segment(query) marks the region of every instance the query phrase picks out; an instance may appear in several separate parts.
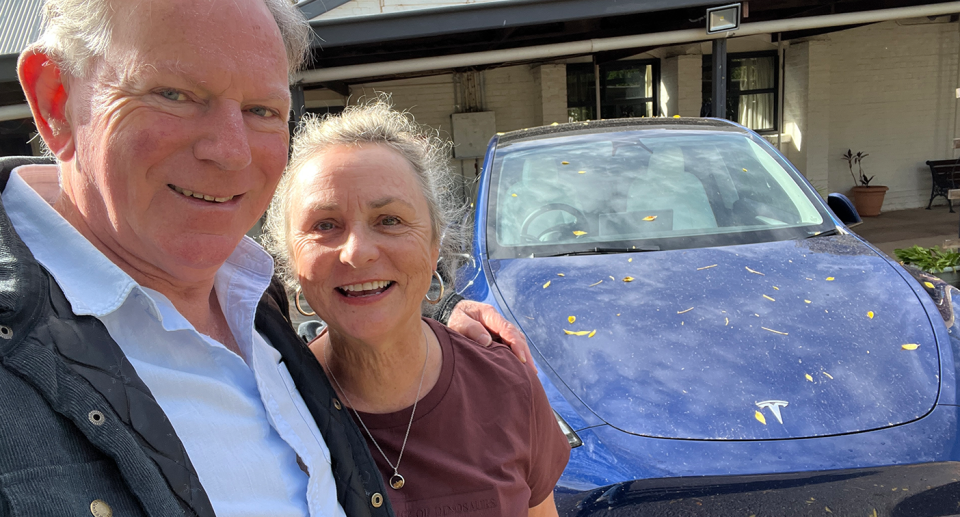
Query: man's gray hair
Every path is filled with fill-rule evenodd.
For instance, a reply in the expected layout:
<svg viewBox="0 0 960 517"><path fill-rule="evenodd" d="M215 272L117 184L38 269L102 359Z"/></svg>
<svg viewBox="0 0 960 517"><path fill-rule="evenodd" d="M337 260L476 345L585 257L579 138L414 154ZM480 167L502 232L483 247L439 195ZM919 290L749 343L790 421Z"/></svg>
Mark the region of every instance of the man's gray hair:
<svg viewBox="0 0 960 517"><path fill-rule="evenodd" d="M439 242L441 259L438 270L446 278L451 279L457 264L457 257L464 252L465 235L455 224L463 209L454 190L454 181L449 172L449 165L451 144L439 137L437 131L417 124L410 113L393 110L388 96L381 96L370 101L348 107L340 114L321 118L308 114L301 122L292 143L292 157L267 213L262 243L277 261L276 269L290 288L295 289L298 284L296 266L291 257L290 240L290 206L297 176L308 162L331 147L376 144L388 146L405 158L415 172L419 185L428 205L434 239Z"/></svg>
<svg viewBox="0 0 960 517"><path fill-rule="evenodd" d="M30 47L42 50L65 72L74 77L84 77L89 70L91 61L105 55L111 39L113 7L110 0L46 0L43 7L44 24L41 37ZM302 67L309 49L311 29L297 8L288 0L263 0L276 22L284 42L291 77Z"/></svg>

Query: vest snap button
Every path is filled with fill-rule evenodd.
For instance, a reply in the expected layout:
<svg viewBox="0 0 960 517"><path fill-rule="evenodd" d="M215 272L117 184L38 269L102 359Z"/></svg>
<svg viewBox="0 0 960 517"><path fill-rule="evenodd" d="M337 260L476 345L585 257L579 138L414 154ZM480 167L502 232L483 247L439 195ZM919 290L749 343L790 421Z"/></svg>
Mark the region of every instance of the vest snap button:
<svg viewBox="0 0 960 517"><path fill-rule="evenodd" d="M95 517L112 517L112 510L110 506L103 500L98 499L91 502L90 506L90 510L91 514Z"/></svg>
<svg viewBox="0 0 960 517"><path fill-rule="evenodd" d="M339 400L335 398L333 399L333 403L334 407L338 410L342 410L342 406Z"/></svg>
<svg viewBox="0 0 960 517"><path fill-rule="evenodd" d="M383 496L379 493L374 493L371 499L372 506L375 508L378 508L382 506L383 502Z"/></svg>
<svg viewBox="0 0 960 517"><path fill-rule="evenodd" d="M9 340L13 338L13 330L9 327L4 325L0 325L0 338L4 339Z"/></svg>
<svg viewBox="0 0 960 517"><path fill-rule="evenodd" d="M102 426L105 422L105 417L103 413L97 410L93 410L88 413L88 420L93 424L97 426Z"/></svg>

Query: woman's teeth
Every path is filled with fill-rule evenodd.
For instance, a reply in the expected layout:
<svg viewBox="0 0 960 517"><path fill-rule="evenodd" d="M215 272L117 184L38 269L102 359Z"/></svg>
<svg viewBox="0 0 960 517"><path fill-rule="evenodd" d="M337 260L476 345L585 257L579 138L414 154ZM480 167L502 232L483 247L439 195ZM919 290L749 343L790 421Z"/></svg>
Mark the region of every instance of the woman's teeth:
<svg viewBox="0 0 960 517"><path fill-rule="evenodd" d="M236 196L222 197L216 197L193 191L184 189L174 185L170 185L175 191L185 196L212 202L221 203L228 201L234 198Z"/></svg>
<svg viewBox="0 0 960 517"><path fill-rule="evenodd" d="M374 281L368 282L342 286L337 288L349 296L356 296L378 294L384 290L393 283L390 281Z"/></svg>

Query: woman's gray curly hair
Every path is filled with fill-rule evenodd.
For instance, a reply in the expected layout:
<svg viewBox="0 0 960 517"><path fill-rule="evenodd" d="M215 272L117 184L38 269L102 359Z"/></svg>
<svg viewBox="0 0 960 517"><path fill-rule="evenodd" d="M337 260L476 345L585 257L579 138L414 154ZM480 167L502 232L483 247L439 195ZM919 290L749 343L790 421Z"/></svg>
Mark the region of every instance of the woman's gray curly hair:
<svg viewBox="0 0 960 517"><path fill-rule="evenodd" d="M37 42L29 47L42 50L64 71L75 77L84 77L89 70L92 59L104 56L111 42L114 10L110 0L45 0L42 11L44 23L42 32ZM298 9L288 0L263 0L278 26L286 51L290 77L302 67L309 48L311 29Z"/></svg>
<svg viewBox="0 0 960 517"><path fill-rule="evenodd" d="M449 172L449 155L451 144L438 136L437 131L418 124L410 113L397 111L392 108L389 97L383 95L370 101L347 107L341 114L319 117L308 114L303 118L293 139L291 159L268 210L262 239L265 247L276 259L276 270L292 290L298 285L296 265L292 260L289 242L289 222L290 200L297 175L311 159L333 146L359 146L365 144L379 144L388 146L405 158L416 174L419 186L428 204L434 238L440 245L439 273L446 279L452 278L457 263L455 259L463 250L464 239L460 231L452 225L463 211L453 190L453 180Z"/></svg>

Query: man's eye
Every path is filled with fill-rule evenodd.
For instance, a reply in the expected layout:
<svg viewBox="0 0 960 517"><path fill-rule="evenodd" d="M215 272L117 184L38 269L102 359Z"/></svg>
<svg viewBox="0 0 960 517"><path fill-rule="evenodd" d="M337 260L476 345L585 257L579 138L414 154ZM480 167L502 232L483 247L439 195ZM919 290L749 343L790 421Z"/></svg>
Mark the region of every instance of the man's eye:
<svg viewBox="0 0 960 517"><path fill-rule="evenodd" d="M399 218L391 216L386 216L388 217L384 217L381 221L381 224L385 226L392 226L399 225L401 221L400 220Z"/></svg>
<svg viewBox="0 0 960 517"><path fill-rule="evenodd" d="M318 230L323 231L328 231L334 229L334 227L333 223L327 222L320 222L314 227Z"/></svg>
<svg viewBox="0 0 960 517"><path fill-rule="evenodd" d="M272 110L268 108L260 106L258 106L250 109L249 111L254 114L258 116L266 118L269 117L275 117L276 113Z"/></svg>
<svg viewBox="0 0 960 517"><path fill-rule="evenodd" d="M160 95L169 100L176 101L183 101L187 100L187 96L183 93L177 90L168 89L170 90L163 90L159 92Z"/></svg>

